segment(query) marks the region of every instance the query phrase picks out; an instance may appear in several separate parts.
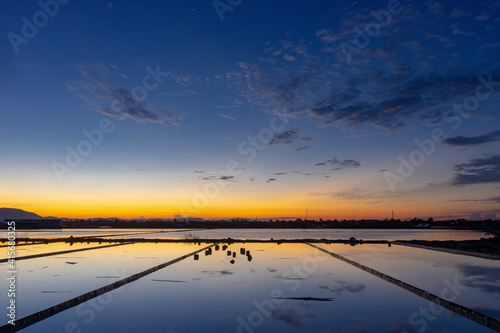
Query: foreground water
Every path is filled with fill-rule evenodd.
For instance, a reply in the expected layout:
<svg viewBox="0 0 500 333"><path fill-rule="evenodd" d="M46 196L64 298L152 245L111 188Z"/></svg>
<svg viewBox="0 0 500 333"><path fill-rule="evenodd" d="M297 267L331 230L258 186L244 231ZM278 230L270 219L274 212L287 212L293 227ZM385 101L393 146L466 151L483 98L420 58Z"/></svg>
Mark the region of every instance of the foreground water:
<svg viewBox="0 0 500 333"><path fill-rule="evenodd" d="M327 332L492 332L488 328L434 304L423 298L303 243L233 243L224 248L222 243L210 252L201 251L197 260L192 256L25 328L22 332ZM17 261L17 318L24 317L184 255L211 245L202 243L140 243L103 247L109 245L103 240L103 244L59 243L20 246L18 256L72 250L76 252ZM316 244L321 248L338 254L437 295L445 294L456 303L500 320L500 261L491 260L394 245L366 244L353 246L341 244ZM1 308L7 307L7 263L0 263L0 280ZM251 231L259 238L268 239L296 233L288 231L267 233ZM101 230L101 234L110 234L109 230ZM225 236L227 231L218 231Z"/></svg>

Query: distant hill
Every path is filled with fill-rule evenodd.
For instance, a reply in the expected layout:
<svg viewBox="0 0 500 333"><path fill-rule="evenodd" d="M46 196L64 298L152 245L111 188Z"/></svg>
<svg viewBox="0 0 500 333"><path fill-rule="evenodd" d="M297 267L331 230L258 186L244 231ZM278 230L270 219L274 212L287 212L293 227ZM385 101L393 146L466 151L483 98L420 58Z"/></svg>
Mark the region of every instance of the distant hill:
<svg viewBox="0 0 500 333"><path fill-rule="evenodd" d="M39 219L44 218L37 214L20 209L10 208L0 208L0 221L2 221L6 219Z"/></svg>

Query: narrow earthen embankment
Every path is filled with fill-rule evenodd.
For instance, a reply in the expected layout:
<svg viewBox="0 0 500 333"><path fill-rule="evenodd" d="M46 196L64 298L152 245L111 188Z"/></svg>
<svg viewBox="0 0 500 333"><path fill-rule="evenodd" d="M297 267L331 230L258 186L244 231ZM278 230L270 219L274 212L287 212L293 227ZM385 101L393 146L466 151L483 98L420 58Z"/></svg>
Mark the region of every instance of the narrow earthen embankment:
<svg viewBox="0 0 500 333"><path fill-rule="evenodd" d="M82 303L106 293L137 280L156 271L183 260L198 253L208 249L216 244L213 244L175 259L153 267L139 273L135 274L113 283L86 293L74 298L33 314L15 321L15 325L8 324L0 327L0 332L16 332L20 330L68 309L76 306Z"/></svg>
<svg viewBox="0 0 500 333"><path fill-rule="evenodd" d="M315 245L305 243L308 245L330 255L335 258L371 274L377 277L393 284L410 292L434 303L459 315L474 321L477 323L494 330L500 333L500 321L461 305L451 302L429 292L392 277L376 270L340 255L329 251Z"/></svg>

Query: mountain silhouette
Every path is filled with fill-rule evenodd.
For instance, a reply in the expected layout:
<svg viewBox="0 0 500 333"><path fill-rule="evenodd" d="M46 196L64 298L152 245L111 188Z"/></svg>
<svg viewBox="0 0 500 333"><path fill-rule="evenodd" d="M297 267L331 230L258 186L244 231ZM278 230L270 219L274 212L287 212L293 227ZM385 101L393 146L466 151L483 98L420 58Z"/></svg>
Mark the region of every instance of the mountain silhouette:
<svg viewBox="0 0 500 333"><path fill-rule="evenodd" d="M22 210L23 209L9 208L0 208L0 221L2 221L6 219L41 219L44 218L35 213Z"/></svg>

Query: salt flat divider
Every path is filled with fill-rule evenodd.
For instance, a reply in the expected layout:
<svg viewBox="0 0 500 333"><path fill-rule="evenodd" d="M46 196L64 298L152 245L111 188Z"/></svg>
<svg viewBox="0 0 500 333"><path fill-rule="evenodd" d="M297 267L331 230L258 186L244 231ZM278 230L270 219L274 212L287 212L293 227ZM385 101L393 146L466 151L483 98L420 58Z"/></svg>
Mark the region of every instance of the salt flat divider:
<svg viewBox="0 0 500 333"><path fill-rule="evenodd" d="M102 238L89 236L91 237L67 238L69 237L59 238L18 238L18 242L29 242L36 241L48 243L67 242L73 241L74 243L83 242L95 242L109 242L118 243L122 242L147 243L218 243L234 244L239 243L273 243L277 244L298 243L302 244L306 242L309 243L315 243L332 244L336 243L343 244L387 244L392 243L386 240L357 240L353 241L344 239L331 239L333 240L304 238L296 239L243 239L221 238L190 238L182 239L160 238L129 238L125 239L111 238ZM0 241L6 241L5 237L4 239L0 239Z"/></svg>
<svg viewBox="0 0 500 333"><path fill-rule="evenodd" d="M491 260L500 260L500 254L494 254L475 252L456 249L436 247L428 245L416 244L401 242L397 242L392 242L392 244L411 247L419 248L436 251L461 255L471 256Z"/></svg>
<svg viewBox="0 0 500 333"><path fill-rule="evenodd" d="M35 244L45 243L43 242L47 241L54 242L71 241L75 242L79 241L83 239L98 239L104 237L126 236L133 235L141 235L161 233L180 232L185 232L189 230L176 230L172 231L153 231L149 232L145 231L143 232L123 233L105 234L101 235L97 234L93 235L80 235L73 236L73 235L61 237L57 236L43 237L17 237L16 243L23 241L27 241L36 240L40 242ZM9 240L6 238L1 238L0 241L5 242ZM29 244L16 244L16 246L27 245L32 245L31 243ZM9 246L8 244L6 245L0 245L0 247L5 247Z"/></svg>
<svg viewBox="0 0 500 333"><path fill-rule="evenodd" d="M45 244L44 243L43 241L37 241L39 242L34 242L30 243L20 244L16 242L16 248L20 246L33 245ZM5 245L0 245L0 248L12 246L7 244Z"/></svg>
<svg viewBox="0 0 500 333"><path fill-rule="evenodd" d="M8 324L0 327L0 332L16 332L68 309L76 306L82 303L106 293L139 279L161 269L183 260L198 253L213 247L216 244L213 244L175 259L153 267L103 287L94 290L64 302L51 307L28 316L15 321L15 325Z"/></svg>
<svg viewBox="0 0 500 333"><path fill-rule="evenodd" d="M161 231L163 230L157 231L152 231L148 232L146 231L142 232L126 233L120 233L103 235L99 235L81 236L77 236L73 238L83 237L86 238L92 237L94 238L109 237L123 236L136 235L144 235L148 234L167 233L182 232L193 231L188 229L184 229L182 230L175 230Z"/></svg>
<svg viewBox="0 0 500 333"><path fill-rule="evenodd" d="M310 246L330 255L335 258L345 262L353 266L369 273L419 296L430 301L455 313L466 318L474 321L479 324L496 331L500 333L500 321L458 304L448 301L429 292L409 284L366 266L335 253L331 252L313 244L305 243Z"/></svg>
<svg viewBox="0 0 500 333"><path fill-rule="evenodd" d="M54 243L59 242L73 242L88 241L101 242L103 237L116 237L120 236L141 235L153 234L168 233L178 233L190 231L190 232L203 231L208 229L195 230L187 229L183 229L179 230L168 230L166 231L162 230L158 231L125 233L103 234L76 236L71 235L68 237L50 236L52 237L17 237L16 242L16 247L26 245L45 244L48 242ZM7 238L0 238L0 242L4 243L9 241ZM0 245L0 247L6 247L11 246L7 244L5 245ZM24 241L25 242L32 242L34 243L19 244ZM114 240L114 238L109 238L110 242ZM124 242L124 239L120 240Z"/></svg>
<svg viewBox="0 0 500 333"><path fill-rule="evenodd" d="M15 258L16 261L30 259L51 256L65 254L69 253L86 251L90 250L106 248L124 245L130 244L132 243L119 243L121 244L117 244L98 246L88 248L71 250L61 251L46 253L31 255L26 256L18 257ZM10 259L7 258L5 259L0 259L0 263L6 262Z"/></svg>

